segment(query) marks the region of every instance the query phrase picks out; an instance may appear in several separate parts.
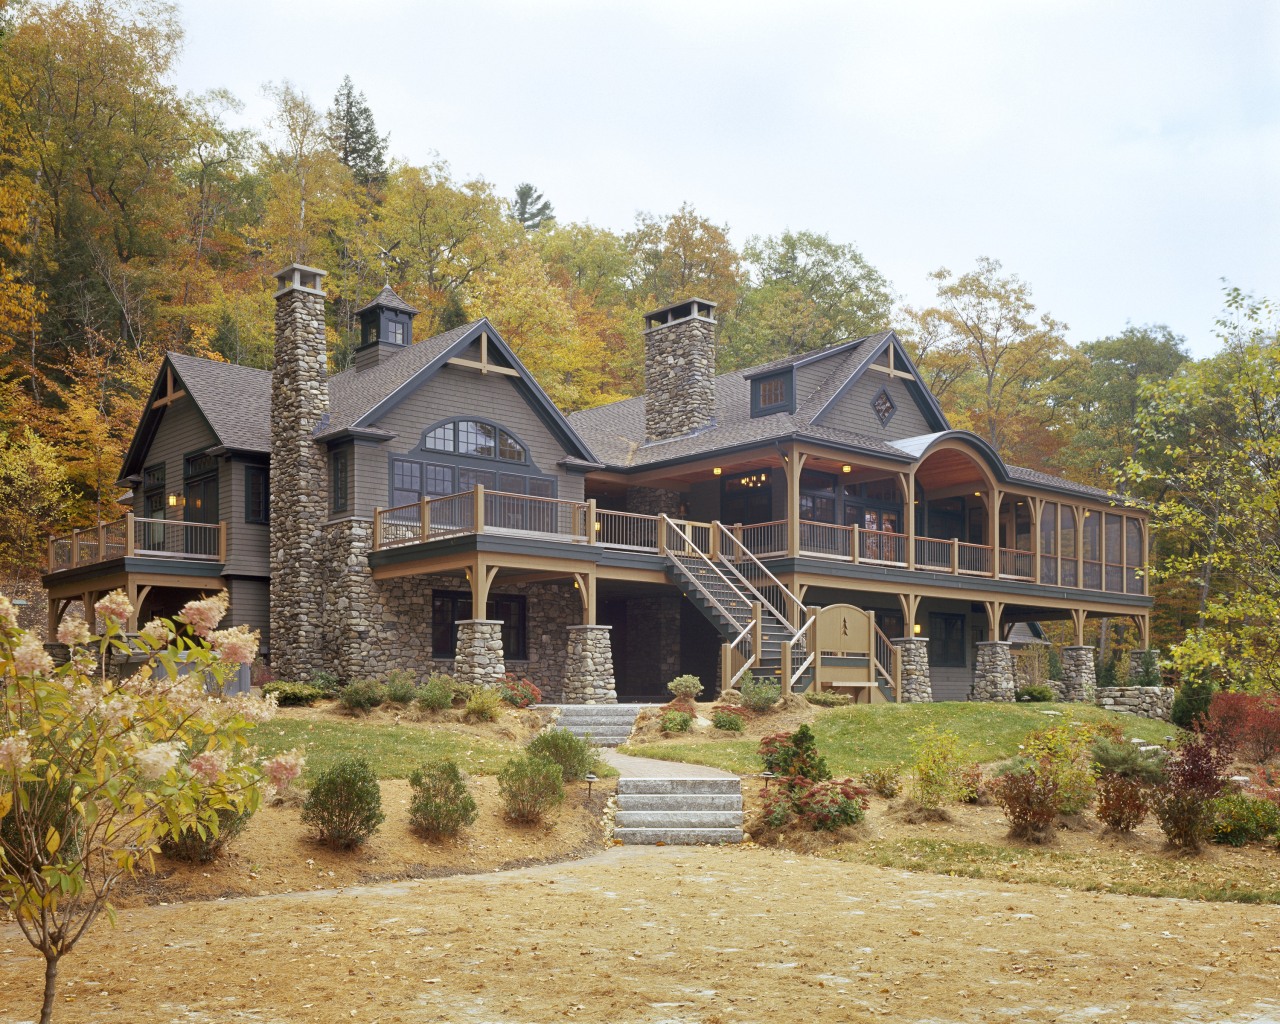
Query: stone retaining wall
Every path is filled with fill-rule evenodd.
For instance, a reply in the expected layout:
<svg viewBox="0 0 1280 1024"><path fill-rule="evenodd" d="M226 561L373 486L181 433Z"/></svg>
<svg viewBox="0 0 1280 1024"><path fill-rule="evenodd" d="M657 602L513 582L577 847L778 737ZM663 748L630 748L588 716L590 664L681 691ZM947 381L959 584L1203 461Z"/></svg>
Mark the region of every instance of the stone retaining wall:
<svg viewBox="0 0 1280 1024"><path fill-rule="evenodd" d="M1173 702L1176 691L1170 687L1154 687L1125 686L1121 687L1099 687L1096 691L1096 702L1098 706L1111 710L1129 712L1143 717L1165 721L1170 721Z"/></svg>

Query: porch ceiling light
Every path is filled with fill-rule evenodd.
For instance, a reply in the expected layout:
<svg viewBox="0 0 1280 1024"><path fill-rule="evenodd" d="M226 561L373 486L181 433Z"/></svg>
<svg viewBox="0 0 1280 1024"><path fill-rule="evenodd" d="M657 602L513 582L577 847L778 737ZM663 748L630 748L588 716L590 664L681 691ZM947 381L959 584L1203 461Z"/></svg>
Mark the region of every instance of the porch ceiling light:
<svg viewBox="0 0 1280 1024"><path fill-rule="evenodd" d="M722 475L722 467L717 466L712 469L713 475L718 476Z"/></svg>
<svg viewBox="0 0 1280 1024"><path fill-rule="evenodd" d="M846 464L842 466L842 472L846 474L851 473L852 469L851 465Z"/></svg>
<svg viewBox="0 0 1280 1024"><path fill-rule="evenodd" d="M916 623L913 627L913 635L918 635L922 632L922 628L920 624Z"/></svg>

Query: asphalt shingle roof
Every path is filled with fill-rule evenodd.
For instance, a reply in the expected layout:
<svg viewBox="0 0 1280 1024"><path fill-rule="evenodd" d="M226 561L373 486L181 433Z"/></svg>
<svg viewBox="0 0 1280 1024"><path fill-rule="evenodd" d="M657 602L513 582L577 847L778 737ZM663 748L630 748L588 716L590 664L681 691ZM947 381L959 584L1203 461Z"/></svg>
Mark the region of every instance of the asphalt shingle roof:
<svg viewBox="0 0 1280 1024"><path fill-rule="evenodd" d="M209 423L221 444L231 449L269 453L271 446L271 371L241 365L204 359L177 353L169 353L168 358L191 396Z"/></svg>
<svg viewBox="0 0 1280 1024"><path fill-rule="evenodd" d="M416 315L420 311L405 301L392 290L389 285L384 285L381 291L369 302L354 311L356 315L376 306L381 306Z"/></svg>

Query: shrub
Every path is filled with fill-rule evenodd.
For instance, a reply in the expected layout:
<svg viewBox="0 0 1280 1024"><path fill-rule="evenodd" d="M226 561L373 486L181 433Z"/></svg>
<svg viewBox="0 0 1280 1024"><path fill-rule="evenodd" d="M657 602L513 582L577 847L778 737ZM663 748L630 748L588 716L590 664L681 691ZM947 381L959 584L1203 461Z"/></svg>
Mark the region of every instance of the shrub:
<svg viewBox="0 0 1280 1024"><path fill-rule="evenodd" d="M507 818L517 822L527 824L539 822L549 810L563 801L564 795L562 768L557 764L545 758L530 755L510 760L498 775L499 787Z"/></svg>
<svg viewBox="0 0 1280 1024"><path fill-rule="evenodd" d="M342 708L350 712L366 712L380 706L384 701L385 697L383 686L374 680L368 679L351 682L339 692L339 702Z"/></svg>
<svg viewBox="0 0 1280 1024"><path fill-rule="evenodd" d="M526 754L546 759L560 765L564 782L579 781L598 766L596 755L588 740L577 737L565 728L554 728L545 731L534 737L526 747Z"/></svg>
<svg viewBox="0 0 1280 1024"><path fill-rule="evenodd" d="M758 752L766 770L785 780L802 779L813 781L824 781L832 777L824 758L818 754L816 739L807 725L802 725L794 733L780 733L765 737L760 742Z"/></svg>
<svg viewBox="0 0 1280 1024"><path fill-rule="evenodd" d="M1057 782L1053 773L1040 764L1032 764L1004 775L993 784L993 796L1010 822L1010 836L1035 842L1044 842L1051 836L1053 825L1058 816L1060 799Z"/></svg>
<svg viewBox="0 0 1280 1024"><path fill-rule="evenodd" d="M256 686L263 689L268 685L276 681L270 666L259 657L252 664L250 670L250 682L252 686Z"/></svg>
<svg viewBox="0 0 1280 1024"><path fill-rule="evenodd" d="M1112 773L1103 775L1098 782L1095 812L1097 819L1115 833L1129 833L1144 820L1152 805L1152 792L1141 780L1125 775Z"/></svg>
<svg viewBox="0 0 1280 1024"><path fill-rule="evenodd" d="M712 721L715 728L722 731L738 733L742 732L744 727L742 715L730 711L722 710L717 710L713 712Z"/></svg>
<svg viewBox="0 0 1280 1024"><path fill-rule="evenodd" d="M778 682L767 679L756 679L749 671L743 678L740 689L743 706L752 712L761 713L769 711L781 697L781 686Z"/></svg>
<svg viewBox="0 0 1280 1024"><path fill-rule="evenodd" d="M315 828L321 841L339 848L349 848L362 844L375 832L385 819L381 806L381 795L377 777L367 760L361 757L342 759L319 775L309 793L300 817L304 824Z"/></svg>
<svg viewBox="0 0 1280 1024"><path fill-rule="evenodd" d="M1095 777L1092 762L1092 731L1063 723L1032 733L1025 741L1026 757L1039 765L1037 770L1052 777L1059 813L1066 815L1080 814L1092 802L1095 788Z"/></svg>
<svg viewBox="0 0 1280 1024"><path fill-rule="evenodd" d="M464 775L454 761L447 759L437 759L429 762L408 777L412 792L409 808L410 825L420 833L431 838L456 835L463 827L471 825L477 818L477 806L467 787Z"/></svg>
<svg viewBox="0 0 1280 1024"><path fill-rule="evenodd" d="M872 792L881 797L888 799L896 797L901 791L902 787L900 767L895 765L870 767L861 774L860 781L866 785Z"/></svg>
<svg viewBox="0 0 1280 1024"><path fill-rule="evenodd" d="M958 798L961 802L977 804L986 802L989 795L987 781L981 765L977 763L971 763L963 768L960 774Z"/></svg>
<svg viewBox="0 0 1280 1024"><path fill-rule="evenodd" d="M426 683L419 689L416 700L418 708L423 711L436 712L442 711L451 707L453 702L453 679L447 675L432 673Z"/></svg>
<svg viewBox="0 0 1280 1024"><path fill-rule="evenodd" d="M804 778L794 778L790 784L766 793L763 810L765 820L771 827L782 828L796 819L815 831L829 831L862 821L866 812L868 791L855 785L851 779L817 781Z"/></svg>
<svg viewBox="0 0 1280 1024"><path fill-rule="evenodd" d="M442 676L450 681L452 687L453 703L464 707L476 691L485 688L481 685L462 681L449 676Z"/></svg>
<svg viewBox="0 0 1280 1024"><path fill-rule="evenodd" d="M718 699L719 703L730 706L741 707L742 702L741 693L737 690L733 689L729 689L722 692Z"/></svg>
<svg viewBox="0 0 1280 1024"><path fill-rule="evenodd" d="M324 690L311 684L303 683L279 682L270 682L263 687L263 693L264 697L275 695L278 706L308 706L327 695Z"/></svg>
<svg viewBox="0 0 1280 1024"><path fill-rule="evenodd" d="M542 694L539 688L528 678L521 677L512 672L508 672L496 682L496 691L503 701L515 707L524 708L541 702Z"/></svg>
<svg viewBox="0 0 1280 1024"><path fill-rule="evenodd" d="M502 698L496 690L486 687L477 687L472 691L465 704L465 717L472 720L492 722L497 720L501 712Z"/></svg>
<svg viewBox="0 0 1280 1024"><path fill-rule="evenodd" d="M1207 711L1214 693L1213 684L1206 680L1186 679L1176 693L1171 710L1171 722L1182 729L1190 729L1194 727L1197 720Z"/></svg>
<svg viewBox="0 0 1280 1024"><path fill-rule="evenodd" d="M694 716L687 712L675 710L668 710L663 713L660 719L661 730L668 733L682 733L690 730Z"/></svg>
<svg viewBox="0 0 1280 1024"><path fill-rule="evenodd" d="M949 731L940 732L933 726L928 726L918 734L912 766L912 781L911 796L922 809L936 810L961 798L961 772L963 760L957 735Z"/></svg>
<svg viewBox="0 0 1280 1024"><path fill-rule="evenodd" d="M1049 686L1041 684L1030 684L1017 690L1015 696L1018 702L1054 702L1055 694Z"/></svg>
<svg viewBox="0 0 1280 1024"><path fill-rule="evenodd" d="M681 698L692 701L697 700L702 694L703 687L699 678L690 674L674 677L667 685L667 690L677 698Z"/></svg>
<svg viewBox="0 0 1280 1024"><path fill-rule="evenodd" d="M418 690L414 673L406 670L392 670L389 674L383 688L385 702L398 705L407 705L414 702L417 695Z"/></svg>
<svg viewBox="0 0 1280 1024"><path fill-rule="evenodd" d="M1164 769L1168 754L1162 750L1144 751L1139 744L1102 737L1094 740L1092 751L1093 766L1097 775L1104 779L1112 776L1153 785L1162 782L1165 776Z"/></svg>
<svg viewBox="0 0 1280 1024"><path fill-rule="evenodd" d="M1119 671L1119 652L1114 650L1104 662L1096 663L1096 684L1100 687L1114 687L1120 684Z"/></svg>
<svg viewBox="0 0 1280 1024"><path fill-rule="evenodd" d="M1235 793L1220 796L1214 802L1210 839L1214 842L1237 847L1252 841L1260 841L1277 834L1280 829L1280 807L1266 799Z"/></svg>
<svg viewBox="0 0 1280 1024"><path fill-rule="evenodd" d="M1248 694L1236 692L1219 692L1213 694L1206 712L1199 722L1199 728L1211 737L1218 746L1233 752L1239 751L1249 760L1264 764L1280 752L1280 694Z"/></svg>
<svg viewBox="0 0 1280 1024"><path fill-rule="evenodd" d="M341 681L337 675L331 672L322 671L313 674L310 680L310 685L317 687L327 696L332 696L336 695L341 685Z"/></svg>
<svg viewBox="0 0 1280 1024"><path fill-rule="evenodd" d="M1140 653L1131 681L1132 685L1147 687L1156 687L1161 686L1163 681L1155 651L1147 650Z"/></svg>
<svg viewBox="0 0 1280 1024"><path fill-rule="evenodd" d="M807 702L813 705L826 708L841 707L849 706L851 699L849 695L832 691L804 692L804 697Z"/></svg>
<svg viewBox="0 0 1280 1024"><path fill-rule="evenodd" d="M189 863L206 864L214 860L225 845L242 832L248 824L253 812L247 809L238 811L219 807L216 811L218 827L216 836L212 828L199 824L177 835L164 838L160 843L161 853L173 859Z"/></svg>
<svg viewBox="0 0 1280 1024"><path fill-rule="evenodd" d="M1189 852L1198 852L1202 841L1208 834L1213 818L1213 800L1221 793L1226 781L1223 773L1230 761L1230 755L1212 743L1208 737L1197 733L1184 741L1181 747L1168 761L1165 782L1155 794L1154 808L1162 830L1171 846Z"/></svg>
<svg viewBox="0 0 1280 1024"><path fill-rule="evenodd" d="M1061 656L1056 646L1048 646L1048 675L1051 680L1062 680L1064 668Z"/></svg>

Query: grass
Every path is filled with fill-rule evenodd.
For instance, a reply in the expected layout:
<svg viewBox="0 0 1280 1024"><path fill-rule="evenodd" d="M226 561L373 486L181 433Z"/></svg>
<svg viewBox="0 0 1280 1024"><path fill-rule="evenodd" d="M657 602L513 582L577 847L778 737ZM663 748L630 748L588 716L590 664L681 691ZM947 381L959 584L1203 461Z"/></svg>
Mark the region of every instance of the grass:
<svg viewBox="0 0 1280 1024"><path fill-rule="evenodd" d="M911 759L913 735L928 724L957 733L973 760L984 764L1015 756L1018 746L1029 733L1061 721L1086 723L1115 722L1127 735L1158 743L1176 730L1170 724L1086 705L1064 704L1003 704L968 702L941 702L930 704L884 704L820 710L812 726L820 750L834 774L855 776L867 767L901 763ZM759 742L755 739L688 741L625 745L620 751L638 756L703 764L739 774L759 772L761 767L756 751ZM1046 711L1061 712L1061 716L1047 715Z"/></svg>
<svg viewBox="0 0 1280 1024"><path fill-rule="evenodd" d="M1280 905L1280 868L1274 856L1249 859L1208 854L1199 858L1106 849L1101 845L1086 852L918 838L876 840L838 847L829 855L844 861L964 877L1054 885L1077 890L1209 901Z"/></svg>
<svg viewBox="0 0 1280 1024"><path fill-rule="evenodd" d="M384 723L365 723L352 719L329 721L304 719L278 718L255 729L254 740L265 756L300 746L305 747L306 757L305 779L311 779L343 757L366 756L380 779L403 779L429 759L443 757L453 758L463 770L473 775L496 775L510 757L521 752L520 745L441 729L429 729Z"/></svg>

